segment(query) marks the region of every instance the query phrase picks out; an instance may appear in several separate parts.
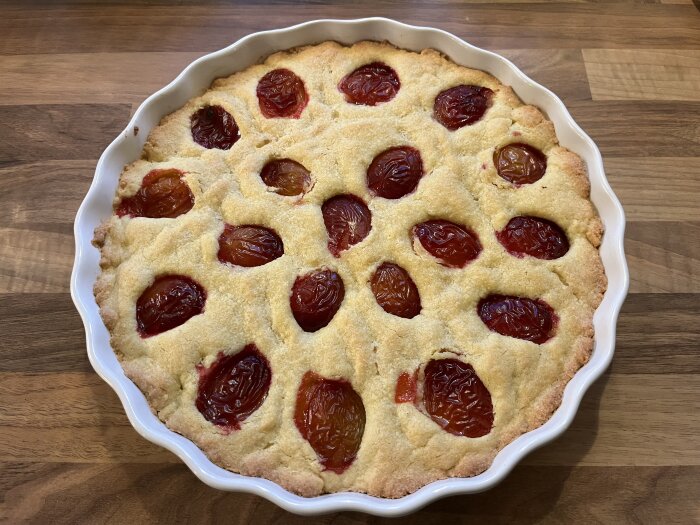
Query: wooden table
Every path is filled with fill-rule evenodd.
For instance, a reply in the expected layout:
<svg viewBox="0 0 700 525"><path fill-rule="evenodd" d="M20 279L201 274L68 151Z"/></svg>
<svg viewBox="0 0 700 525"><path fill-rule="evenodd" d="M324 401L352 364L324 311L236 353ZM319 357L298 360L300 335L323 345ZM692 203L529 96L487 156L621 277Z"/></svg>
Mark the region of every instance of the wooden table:
<svg viewBox="0 0 700 525"><path fill-rule="evenodd" d="M626 247L631 273L631 291L620 318L616 355L610 371L590 389L571 428L556 442L527 457L501 485L485 494L447 498L406 519L416 523L449 523L470 518L480 522L700 522L700 12L689 0L605 3L504 3L499 5L380 0L325 6L261 1L239 6L158 6L94 7L83 2L19 3L0 6L0 346L0 519L15 523L194 521L308 523L255 496L219 492L204 485L173 455L139 437L129 424L116 396L91 369L86 357L83 327L69 296L69 276L73 260L72 222L102 149L120 132L139 103L197 57L252 32L324 17L352 18L377 15L445 29L477 45L502 53L561 97L579 123L601 147L610 181L625 206L628 222ZM379 521L357 513L322 517L319 522L362 523Z"/></svg>

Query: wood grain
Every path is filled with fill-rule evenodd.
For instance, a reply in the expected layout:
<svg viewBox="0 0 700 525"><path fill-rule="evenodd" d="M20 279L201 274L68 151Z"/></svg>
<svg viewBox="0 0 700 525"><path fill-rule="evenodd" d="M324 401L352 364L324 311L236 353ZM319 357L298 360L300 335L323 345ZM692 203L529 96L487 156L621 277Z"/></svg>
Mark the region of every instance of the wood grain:
<svg viewBox="0 0 700 525"><path fill-rule="evenodd" d="M645 292L700 293L700 223L689 222L657 223L634 222L629 224L626 236L625 248L631 275L630 292Z"/></svg>
<svg viewBox="0 0 700 525"><path fill-rule="evenodd" d="M85 336L83 326L68 293L52 294L22 294L0 294L0 343L1 347L0 371L54 372L91 370L85 350Z"/></svg>
<svg viewBox="0 0 700 525"><path fill-rule="evenodd" d="M700 157L606 157L604 161L607 178L623 204L628 221L700 221L700 207L697 202L700 191Z"/></svg>
<svg viewBox="0 0 700 525"><path fill-rule="evenodd" d="M653 294L631 293L625 303L618 324L618 335L614 360L611 368L612 374L647 374L651 373L674 374L700 374L700 360L698 356L700 336L700 323L696 323L700 315L700 296L696 294Z"/></svg>
<svg viewBox="0 0 700 525"><path fill-rule="evenodd" d="M192 59L255 31L285 26L315 18L389 16L413 24L439 27L503 55L561 97L581 127L591 135L601 149L609 179L627 213L626 249L631 275L630 294L620 314L615 358L607 374L588 391L573 423L560 439L532 453L500 485L480 495L450 497L404 519L408 523L700 523L700 215L700 11L690 0L578 1L503 0L499 2L448 0L292 2L285 0L258 0L243 2L179 0L174 6L164 0L113 2L27 0L0 4L0 335L0 521L10 523L164 523L193 522L358 524L388 522L352 512L307 519L294 516L253 495L221 493L204 485L172 454L140 437L129 423L115 393L92 371L85 353L85 332L69 296L69 276L73 258L72 222L91 180L98 155L126 124L131 113L145 97L175 77Z"/></svg>
<svg viewBox="0 0 700 525"><path fill-rule="evenodd" d="M700 50L669 50L583 49L583 55L587 74L592 94L593 100L628 100L632 99L657 100L677 100L700 101Z"/></svg>
<svg viewBox="0 0 700 525"><path fill-rule="evenodd" d="M0 129L4 130L0 144L0 168L21 163L49 160L74 160L97 159L105 146L118 135L126 124L130 113L130 105L78 104L73 105L55 104L38 104L34 105L0 106Z"/></svg>
<svg viewBox="0 0 700 525"><path fill-rule="evenodd" d="M181 464L155 464L127 463L111 464L31 463L18 462L7 465L7 470L0 474L0 486L5 486L6 498L16 503L0 513L11 523L26 520L36 523L68 524L85 521L86 516L94 523L139 523L143 521L169 523L251 523L318 524L397 523L397 520L371 518L357 513L347 513L317 517L304 517L283 513L271 503L255 496L219 492L201 483ZM504 482L488 492L474 495L454 496L431 504L422 511L400 520L424 524L467 523L511 524L516 516L519 523L646 523L693 523L698 517L695 495L700 491L700 467L538 467L521 465L514 470Z"/></svg>
<svg viewBox="0 0 700 525"><path fill-rule="evenodd" d="M72 263L72 234L68 232L60 233L39 231L35 230L28 236L24 230L4 228L0 228L0 293L13 292L23 293L44 292L55 292L66 291L66 277L69 276Z"/></svg>
<svg viewBox="0 0 700 525"><path fill-rule="evenodd" d="M27 230L55 231L62 233L72 233L70 228L81 201L88 189L94 175L96 160L50 160L23 163L0 169L0 225L5 227L20 228Z"/></svg>
<svg viewBox="0 0 700 525"><path fill-rule="evenodd" d="M700 102L660 101L624 101L571 102L568 106L572 115L577 122L596 142L605 157L700 157Z"/></svg>
<svg viewBox="0 0 700 525"><path fill-rule="evenodd" d="M35 55L16 55L0 57L0 105L15 105L30 104L41 99L43 104L80 104L88 98L92 103L127 103L140 102L175 78L180 71L204 53L162 53L141 53L136 56L131 53L98 53ZM44 82L36 83L37 76L41 76ZM126 74L132 82L124 82Z"/></svg>
<svg viewBox="0 0 700 525"><path fill-rule="evenodd" d="M549 3L470 5L457 1L446 3L425 2L361 1L327 6L314 3L277 2L275 8L264 8L265 2L261 0L251 4L202 6L184 5L174 9L168 6L79 6L68 9L51 5L29 10L20 6L0 8L0 54L125 52L204 51L219 49L254 31L284 27L309 20L327 17L354 18L385 16L420 25L427 25L450 31L477 45L493 49L566 47L574 49L601 48L697 49L700 45L700 29L697 22L697 11L693 5L630 4L623 2L593 4ZM53 30L58 25L61 31Z"/></svg>

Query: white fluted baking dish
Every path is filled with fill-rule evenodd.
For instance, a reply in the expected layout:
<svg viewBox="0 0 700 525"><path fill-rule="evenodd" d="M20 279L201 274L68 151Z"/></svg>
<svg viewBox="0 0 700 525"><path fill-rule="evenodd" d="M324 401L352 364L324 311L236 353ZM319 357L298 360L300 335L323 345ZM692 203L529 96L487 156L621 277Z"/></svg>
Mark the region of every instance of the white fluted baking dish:
<svg viewBox="0 0 700 525"><path fill-rule="evenodd" d="M600 152L594 143L575 123L562 102L552 92L531 80L509 61L494 53L477 48L442 30L411 26L381 17L356 20L317 20L286 28L252 34L221 50L202 57L192 63L171 83L147 99L137 110L126 128L105 150L98 162L94 179L75 219L76 256L71 281L71 294L85 325L89 359L96 371L117 393L134 428L147 439L166 448L179 456L202 481L216 488L257 494L292 512L304 515L346 510L356 510L384 516L397 516L413 511L441 497L483 491L501 481L526 454L560 435L572 422L584 392L605 370L613 357L617 316L627 292L629 278L623 249L624 213L605 176ZM152 412L144 396L125 375L109 343L109 334L101 319L93 293L93 286L99 271L99 251L91 245L94 229L113 213L112 203L122 168L139 157L147 136L161 119L207 89L214 79L242 70L274 52L294 47L318 43L328 40L349 44L362 40L388 41L398 47L416 51L431 47L438 50L460 65L487 71L512 88L523 101L540 107L554 124L560 143L582 157L587 164L591 187L591 197L606 228L600 252L608 279L608 288L594 316L595 346L590 361L576 373L566 387L560 407L544 425L517 438L500 452L488 470L472 478L452 478L434 482L400 499L386 499L355 493L336 493L310 498L300 497L265 479L234 474L212 463L194 443L167 428Z"/></svg>

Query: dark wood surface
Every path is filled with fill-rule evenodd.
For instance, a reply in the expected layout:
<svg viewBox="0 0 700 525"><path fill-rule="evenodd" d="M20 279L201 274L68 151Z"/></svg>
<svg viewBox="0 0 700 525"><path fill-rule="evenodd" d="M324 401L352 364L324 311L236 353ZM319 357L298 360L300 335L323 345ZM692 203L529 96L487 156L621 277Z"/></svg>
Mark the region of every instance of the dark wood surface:
<svg viewBox="0 0 700 525"><path fill-rule="evenodd" d="M445 29L475 44L503 54L562 98L576 119L601 147L609 180L624 204L628 220L626 247L631 273L630 295L620 316L616 355L610 370L589 391L571 428L560 439L528 456L500 486L480 495L448 497L403 520L413 523L571 523L699 523L700 513L700 13L690 0L624 2L488 3L377 0L351 3L244 2L166 3L0 2L0 520L8 522L64 523L91 522L375 523L383 520L351 512L312 519L296 517L255 496L220 492L203 485L171 454L144 440L132 429L115 394L93 372L86 358L83 327L68 295L73 253L72 220L92 178L100 151L123 129L131 113L146 96L172 79L190 61L254 31L285 26L315 18L382 16Z"/></svg>

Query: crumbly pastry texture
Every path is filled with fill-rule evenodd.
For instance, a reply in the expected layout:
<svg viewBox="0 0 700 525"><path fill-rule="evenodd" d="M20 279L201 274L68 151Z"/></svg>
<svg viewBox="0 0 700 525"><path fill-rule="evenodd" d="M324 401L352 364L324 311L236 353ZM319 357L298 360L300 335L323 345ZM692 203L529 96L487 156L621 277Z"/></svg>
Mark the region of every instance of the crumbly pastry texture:
<svg viewBox="0 0 700 525"><path fill-rule="evenodd" d="M267 478L304 497L346 490L397 498L441 478L474 476L488 468L498 451L518 436L543 424L559 406L564 386L589 357L593 347L592 317L607 284L598 252L603 227L590 200L586 167L577 155L558 145L553 124L535 107L523 104L510 88L484 72L459 66L432 49L413 53L381 43L362 42L349 47L327 42L274 54L260 64L214 82L211 88L162 120L147 139L142 158L123 169L114 203L137 192L144 176L153 169L176 168L182 171L196 201L191 211L172 220L113 216L96 230L94 243L101 249L101 272L94 291L113 346L127 376L144 392L154 412L170 428L195 442L213 462L237 473ZM494 422L491 432L477 439L451 435L410 403L394 403L397 376L443 356L455 357L471 364L492 395ZM325 470L294 424L296 394L303 374L310 370L329 378L345 378L362 398L366 411L366 427L356 459L343 474ZM209 366L220 352L233 353L254 342L270 363L273 379L265 402L235 431L226 433L205 419L195 407L199 364ZM207 290L206 310L180 326L153 337L141 338L136 329L135 302L157 276L170 273L191 276ZM560 320L554 337L541 345L491 332L476 314L478 299L492 293L541 298L554 308ZM288 299L296 277L323 266L335 270L345 282L344 302L328 326L314 333L304 332L294 320ZM499 243L495 235L514 215L534 215L555 221L565 232L571 245L567 255L555 260L513 257ZM411 145L421 152L425 173L415 192L395 201L371 196L366 183L366 168L379 152L396 145ZM462 270L440 266L408 233L416 223L439 218L470 226L479 236L483 252ZM217 258L218 238L226 224L259 224L275 230L284 242L284 256L262 266L247 268L224 265ZM367 238L335 258L329 251L320 205L333 195L350 193L363 198L372 212L372 228ZM300 118L264 118L259 109L255 86L261 77L274 68L288 68L302 78L310 99ZM422 312L410 320L386 313L377 303L368 283L375 269L386 260L406 268L420 292ZM433 101L438 93L457 84L483 85L494 91L492 105L477 123L451 132L433 119ZM379 60L396 70L402 84L394 100L372 107L348 104L337 86L341 78L358 67ZM527 142L547 155L547 173L536 183L517 187L498 177L493 161L494 149L512 142ZM190 115L201 107L217 104L234 116L242 137L229 150L205 149L191 140ZM267 160L288 157L310 170L314 188L302 197L283 197L270 190L258 176Z"/></svg>

